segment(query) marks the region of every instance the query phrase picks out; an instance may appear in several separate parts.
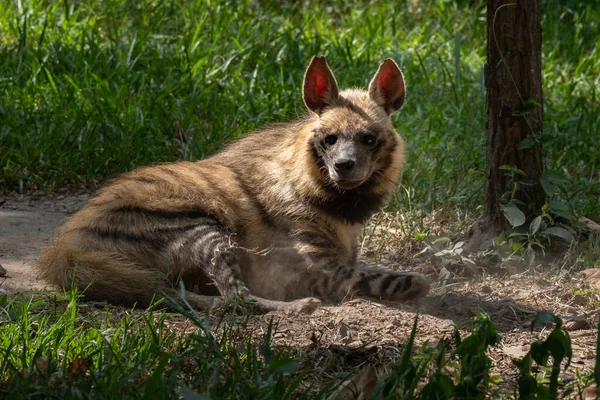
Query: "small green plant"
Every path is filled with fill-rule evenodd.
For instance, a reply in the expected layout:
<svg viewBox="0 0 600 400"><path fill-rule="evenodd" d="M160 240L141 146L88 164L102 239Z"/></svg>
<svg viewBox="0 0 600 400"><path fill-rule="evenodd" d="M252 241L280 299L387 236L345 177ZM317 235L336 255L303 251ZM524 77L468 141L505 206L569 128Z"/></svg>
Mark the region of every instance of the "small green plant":
<svg viewBox="0 0 600 400"><path fill-rule="evenodd" d="M540 231L540 228L544 222L552 227L556 224L552 215L558 216L571 221L573 216L569 214L569 207L565 202L561 201L556 198L556 192L558 187L566 191L563 184L567 183L568 179L559 174L551 172L545 172L540 179L540 183L547 197L547 203L541 208L541 214L531 221L530 230L532 234L540 233L548 235L553 235L569 241L573 241L573 235L564 228L547 231ZM510 190L504 193L501 198L503 204L501 208L505 217L513 228L517 228L523 226L526 222L525 214L519 208L527 205L522 201L516 198L516 194L521 187L531 185L519 179L520 176L525 176L525 172L514 166L508 165L502 165L500 169L506 171L505 175L509 183Z"/></svg>
<svg viewBox="0 0 600 400"><path fill-rule="evenodd" d="M535 265L536 251L544 251L552 242L554 237L568 244L575 242L574 229L562 223L557 223L556 217L566 218L574 225L574 220L568 213L568 206L555 198L556 186L565 182L567 179L555 173L545 172L540 181L548 197L547 203L542 206L540 213L527 224L526 216L520 208L526 205L514 196L521 186L526 184L518 178L526 174L515 166L503 165L501 169L506 171L506 176L510 184L511 190L503 194L502 199L504 203L501 207L502 212L512 228L509 232L502 232L494 242L495 247L503 253L505 262L515 260L524 261L529 268Z"/></svg>
<svg viewBox="0 0 600 400"><path fill-rule="evenodd" d="M532 267L535 265L536 251L544 252L554 239L559 239L566 244L570 244L575 241L574 232L572 228L562 224L557 224L549 211L548 205L544 205L541 210L541 214L536 217L526 226L524 222L509 232L503 232L495 239L494 244L497 250L501 251L505 262L509 262L514 260L523 261L527 267Z"/></svg>
<svg viewBox="0 0 600 400"><path fill-rule="evenodd" d="M572 350L570 338L568 332L562 328L562 320L550 312L544 311L540 311L532 323L531 328L532 333L536 326L552 323L554 324L554 328L545 340L539 339L532 344L530 350L522 360L513 362L518 367L520 374L518 381L518 390L519 398L524 399L558 399L558 393L559 378L562 362L566 359L565 370L569 366L572 356ZM550 368L550 376L549 380L545 379L544 373L548 370L548 363L551 356L552 364ZM534 373L532 369L534 361L541 370L541 373Z"/></svg>
<svg viewBox="0 0 600 400"><path fill-rule="evenodd" d="M471 333L463 340L461 340L458 330L455 328L454 339L456 345L456 349L453 353L460 361L460 375L458 384L456 385L454 393L457 398L465 398L469 399L484 398L488 392L490 380L489 371L491 364L490 358L486 355L486 351L500 342L500 337L489 317L483 310L479 309L477 316L473 318L474 327Z"/></svg>

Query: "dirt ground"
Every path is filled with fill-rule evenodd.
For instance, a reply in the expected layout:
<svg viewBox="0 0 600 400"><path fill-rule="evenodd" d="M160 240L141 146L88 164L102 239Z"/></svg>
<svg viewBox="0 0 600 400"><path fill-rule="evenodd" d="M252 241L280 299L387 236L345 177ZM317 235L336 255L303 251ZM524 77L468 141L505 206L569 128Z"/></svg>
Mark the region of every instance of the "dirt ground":
<svg viewBox="0 0 600 400"><path fill-rule="evenodd" d="M505 382L514 381L517 371L510 361L525 356L531 343L548 332L530 332L530 323L538 310L548 310L564 318L572 340L574 354L572 364L566 372L572 377L577 369L587 371L593 368L595 354L597 311L588 297L573 295L582 283L576 275L554 278L550 275L532 272L504 277L483 272L474 278L443 285L438 282L438 271L425 259L406 258L406 262L412 269L426 274L432 280L432 290L429 296L418 304L401 305L358 299L352 299L340 305L324 305L311 315L303 315L283 313L260 316L251 320L249 328L258 334L266 331L269 319L273 318L276 326L275 343L316 352L313 357L317 364L322 349L347 357L353 358L357 368L368 365L385 368L386 361L397 358L404 342L408 339L416 313L419 313L417 343L436 343L441 337L450 335L455 325L467 333L470 327L470 321L480 307L490 315L502 338L502 342L490 352L496 374ZM33 265L41 250L54 231L68 215L82 206L90 196L89 192L82 191L78 193L31 196L8 195L0 198L0 263L6 271L6 276L0 279L0 291L17 292L51 289L36 276ZM393 260L395 265L403 260Z"/></svg>

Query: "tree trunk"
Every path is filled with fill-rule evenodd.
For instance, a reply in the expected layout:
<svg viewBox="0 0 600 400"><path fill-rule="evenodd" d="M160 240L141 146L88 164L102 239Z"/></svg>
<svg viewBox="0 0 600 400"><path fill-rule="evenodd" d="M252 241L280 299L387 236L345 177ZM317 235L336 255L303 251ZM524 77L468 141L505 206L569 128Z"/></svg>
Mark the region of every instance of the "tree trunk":
<svg viewBox="0 0 600 400"><path fill-rule="evenodd" d="M540 0L487 0L487 62L485 68L485 83L487 91L486 158L486 195L483 228L490 233L497 233L509 226L500 206L513 198L528 218L542 207L545 201L544 193L539 182L543 169L541 144L536 139L541 136L543 116L541 76L541 17ZM515 176L520 183L513 195L511 178L506 176L507 171L499 168L504 165L514 166L526 174Z"/></svg>

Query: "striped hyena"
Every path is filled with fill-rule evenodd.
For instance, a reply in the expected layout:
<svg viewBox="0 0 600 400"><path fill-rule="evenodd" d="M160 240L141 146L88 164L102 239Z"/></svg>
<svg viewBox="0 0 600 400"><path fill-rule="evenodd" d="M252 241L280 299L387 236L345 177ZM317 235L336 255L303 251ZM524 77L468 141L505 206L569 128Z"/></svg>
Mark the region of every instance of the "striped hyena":
<svg viewBox="0 0 600 400"><path fill-rule="evenodd" d="M275 125L246 136L212 157L196 162L181 162L141 168L114 179L64 224L43 254L38 264L43 276L54 285L67 288L74 284L89 298L120 304L149 305L156 295L173 295L180 280L184 282L188 302L198 308L210 307L215 299L237 293L258 303L265 310L288 308L311 311L323 300L335 302L354 295L398 301L419 298L429 291L428 281L421 275L357 263L357 241L362 227L392 194L397 187L404 161L404 143L391 124L390 115L401 108L405 99L405 82L399 67L390 59L383 61L366 91L359 89L340 90L324 57L313 57L305 73L302 97L311 114L295 122Z"/></svg>

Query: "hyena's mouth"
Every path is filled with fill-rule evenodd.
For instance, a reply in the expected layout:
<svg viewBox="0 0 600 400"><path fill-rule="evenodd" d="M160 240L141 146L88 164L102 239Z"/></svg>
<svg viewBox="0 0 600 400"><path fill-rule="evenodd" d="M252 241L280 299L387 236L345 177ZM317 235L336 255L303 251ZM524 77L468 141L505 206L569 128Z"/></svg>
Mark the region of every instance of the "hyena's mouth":
<svg viewBox="0 0 600 400"><path fill-rule="evenodd" d="M338 181L334 181L335 185L342 189L346 190L350 190L356 188L365 182L363 181L365 180L336 180Z"/></svg>
<svg viewBox="0 0 600 400"><path fill-rule="evenodd" d="M354 189L362 185L366 182L371 178L372 174L371 170L368 168L364 168L364 169L352 171L351 173L345 174L340 174L334 170L330 172L329 177L332 183L338 188L344 190L349 190Z"/></svg>
<svg viewBox="0 0 600 400"><path fill-rule="evenodd" d="M343 175L339 174L332 170L329 176L330 180L338 189L347 190L355 189L363 184L368 180L371 175L371 172L366 172L360 173L357 171L351 174Z"/></svg>

